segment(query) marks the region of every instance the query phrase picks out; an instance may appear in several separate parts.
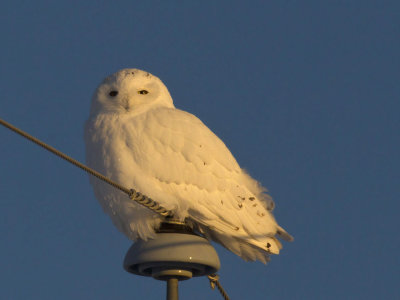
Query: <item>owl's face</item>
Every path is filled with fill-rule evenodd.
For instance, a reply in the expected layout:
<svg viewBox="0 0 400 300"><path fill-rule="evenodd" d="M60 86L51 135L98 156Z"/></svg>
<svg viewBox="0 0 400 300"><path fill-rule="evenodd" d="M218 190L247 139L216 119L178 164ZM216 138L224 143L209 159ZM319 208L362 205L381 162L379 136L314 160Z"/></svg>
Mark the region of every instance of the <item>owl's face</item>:
<svg viewBox="0 0 400 300"><path fill-rule="evenodd" d="M156 77L147 72L136 69L124 69L113 74L104 80L97 89L93 97L92 102L91 114L104 113L127 114L135 114L156 106L174 107L172 99L165 85Z"/></svg>

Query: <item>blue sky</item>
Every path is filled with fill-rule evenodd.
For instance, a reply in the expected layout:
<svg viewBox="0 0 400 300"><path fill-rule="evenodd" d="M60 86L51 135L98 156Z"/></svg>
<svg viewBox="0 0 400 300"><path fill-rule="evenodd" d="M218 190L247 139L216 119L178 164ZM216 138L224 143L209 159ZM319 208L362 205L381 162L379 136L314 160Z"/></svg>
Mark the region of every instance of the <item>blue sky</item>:
<svg viewBox="0 0 400 300"><path fill-rule="evenodd" d="M83 125L88 115L91 96L98 83L107 75L127 66L143 69L160 77L169 89L177 107L190 112L202 119L229 147L241 166L268 188L276 203L275 217L295 238L294 243L285 243L281 255L273 257L270 264L248 263L216 245L221 261L221 282L233 299L399 299L399 198L400 140L399 101L400 5L395 1L287 1L2 1L0 5L1 75L0 117L25 130L79 160L84 161ZM122 268L123 258L131 242L116 230L95 199L86 174L4 128L0 128L0 267L0 299L159 299L165 297L165 283L128 274ZM211 290L206 278L196 278L180 284L181 299L221 299L217 292Z"/></svg>

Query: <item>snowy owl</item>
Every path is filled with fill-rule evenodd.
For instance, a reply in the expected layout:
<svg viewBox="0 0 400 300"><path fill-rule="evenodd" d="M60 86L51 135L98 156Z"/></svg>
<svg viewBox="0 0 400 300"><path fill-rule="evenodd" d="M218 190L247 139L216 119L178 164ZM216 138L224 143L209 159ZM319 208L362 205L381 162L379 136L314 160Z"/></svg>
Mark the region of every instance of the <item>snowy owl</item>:
<svg viewBox="0 0 400 300"><path fill-rule="evenodd" d="M269 260L270 254L278 254L282 246L277 237L290 241L292 237L276 222L272 213L274 202L263 187L240 167L228 148L205 124L192 114L175 108L168 90L159 78L147 72L136 69L123 69L107 77L96 90L92 99L90 116L85 126L86 160L90 167L122 185L137 190L155 200L167 209L172 211L175 218L185 221L206 237L219 243L245 260L259 260L265 263ZM162 221L162 217L131 200L127 195L91 176L90 179L95 195L118 229L133 240L153 238Z"/></svg>

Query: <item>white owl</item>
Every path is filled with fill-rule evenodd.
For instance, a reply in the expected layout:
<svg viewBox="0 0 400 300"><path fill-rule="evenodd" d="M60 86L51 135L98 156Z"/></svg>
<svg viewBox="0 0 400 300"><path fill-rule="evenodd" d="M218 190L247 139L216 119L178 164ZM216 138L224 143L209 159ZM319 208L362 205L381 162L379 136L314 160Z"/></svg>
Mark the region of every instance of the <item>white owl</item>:
<svg viewBox="0 0 400 300"><path fill-rule="evenodd" d="M194 115L175 108L171 97L165 85L157 77L139 69L124 69L106 78L95 91L92 101L90 115L85 127L86 157L89 166L127 188L133 188L150 197L174 213L174 217L186 221L207 237L219 243L245 260L259 260L265 263L271 254L278 254L282 247L276 236L289 241L293 239L275 220L271 212L274 206L274 202L263 187L240 167L224 143ZM162 217L133 201L125 194L91 176L90 180L96 196L119 230L133 240L153 238L156 230L162 221Z"/></svg>

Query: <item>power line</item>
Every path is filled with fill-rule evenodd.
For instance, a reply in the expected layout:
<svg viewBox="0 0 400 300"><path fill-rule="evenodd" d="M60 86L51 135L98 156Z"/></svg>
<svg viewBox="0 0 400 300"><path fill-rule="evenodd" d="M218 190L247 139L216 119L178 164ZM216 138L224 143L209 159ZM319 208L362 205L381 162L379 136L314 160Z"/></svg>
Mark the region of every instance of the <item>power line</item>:
<svg viewBox="0 0 400 300"><path fill-rule="evenodd" d="M1 119L0 120L0 124L22 136L47 150L52 153L74 165L82 169L88 173L94 176L112 186L127 194L129 198L146 207L164 217L172 217L173 215L171 211L169 211L152 199L138 192L134 189L129 189L115 182L98 172L94 170L47 144L27 133L7 122Z"/></svg>
<svg viewBox="0 0 400 300"><path fill-rule="evenodd" d="M210 285L212 289L215 289L216 286L217 288L224 299L225 300L230 300L229 296L223 288L219 281L219 275L215 274L211 274L207 276L210 282Z"/></svg>

